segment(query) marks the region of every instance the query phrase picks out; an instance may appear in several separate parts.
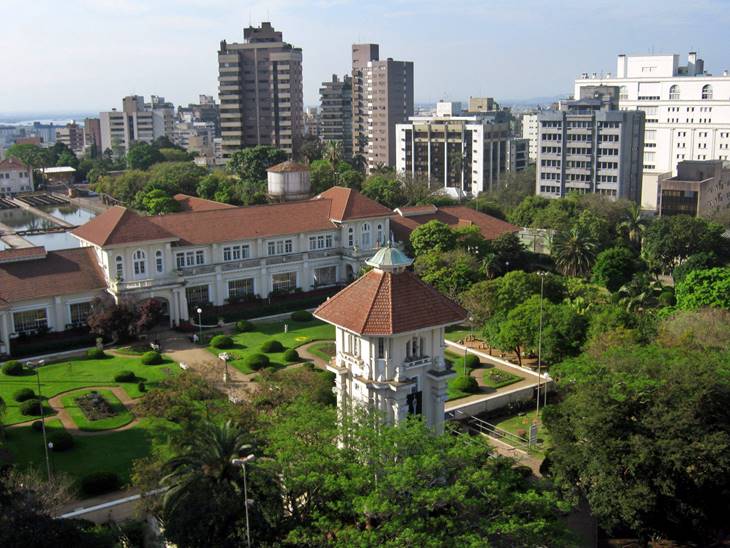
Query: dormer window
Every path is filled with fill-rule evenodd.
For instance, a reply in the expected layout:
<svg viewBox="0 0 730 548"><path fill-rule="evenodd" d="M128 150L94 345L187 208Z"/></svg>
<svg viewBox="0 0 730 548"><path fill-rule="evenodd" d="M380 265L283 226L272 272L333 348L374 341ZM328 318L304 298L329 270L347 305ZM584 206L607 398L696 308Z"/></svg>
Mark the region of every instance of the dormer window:
<svg viewBox="0 0 730 548"><path fill-rule="evenodd" d="M146 255L144 251L139 249L134 252L133 259L133 267L135 276L138 276L146 274Z"/></svg>
<svg viewBox="0 0 730 548"><path fill-rule="evenodd" d="M348 229L348 247L352 248L354 245L355 240L354 239L354 230L351 226Z"/></svg>
<svg viewBox="0 0 730 548"><path fill-rule="evenodd" d="M115 260L116 275L116 279L121 280L123 279L124 270L123 263L123 257L121 256L117 256Z"/></svg>

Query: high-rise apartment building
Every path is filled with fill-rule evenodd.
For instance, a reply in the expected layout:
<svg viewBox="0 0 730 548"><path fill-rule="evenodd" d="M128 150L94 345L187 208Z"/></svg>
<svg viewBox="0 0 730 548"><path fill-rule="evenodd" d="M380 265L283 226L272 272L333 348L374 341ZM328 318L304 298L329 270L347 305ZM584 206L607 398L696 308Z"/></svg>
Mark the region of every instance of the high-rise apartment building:
<svg viewBox="0 0 730 548"><path fill-rule="evenodd" d="M559 110L543 111L538 116L539 130L536 181L536 194L552 198L563 197L569 193L591 193L605 195L612 199L629 199L639 204L641 197L641 182L644 130L644 113L640 111L617 111L619 88L606 86L582 87L579 99L560 102Z"/></svg>
<svg viewBox="0 0 730 548"><path fill-rule="evenodd" d="M81 154L84 150L84 142L83 127L74 122L72 122L56 130L56 142L61 142L67 146L76 154Z"/></svg>
<svg viewBox="0 0 730 548"><path fill-rule="evenodd" d="M407 122L414 111L414 96L413 63L409 61L379 60L379 48L377 44L355 44L352 51L353 60L353 146L355 153L363 156L367 164L369 170L379 165L394 166L396 161L396 124Z"/></svg>
<svg viewBox="0 0 730 548"><path fill-rule="evenodd" d="M462 115L459 103L438 102L435 116L411 116L409 123L397 124L396 129L397 158L396 171L414 176L427 178L432 185L442 187L447 194L460 198L496 188L505 172L511 169L521 170L526 167L527 142L521 138L515 142L510 138L508 114L498 111L482 114Z"/></svg>
<svg viewBox="0 0 730 548"><path fill-rule="evenodd" d="M340 142L342 147L342 155L344 159L350 159L353 153L352 106L353 95L352 88L352 78L346 75L340 80L337 75L333 75L330 81L323 82L320 91L319 132L319 138L326 142L331 141Z"/></svg>
<svg viewBox="0 0 730 548"><path fill-rule="evenodd" d="M85 150L90 150L92 146L96 149L95 151L96 155L100 155L103 150L101 147L101 133L100 118L86 118L84 121L83 133L84 147Z"/></svg>
<svg viewBox="0 0 730 548"><path fill-rule="evenodd" d="M583 74L575 82L575 97L579 96L581 87L600 85L620 86L619 106L623 110L640 110L646 113L645 144L643 163L643 187L642 208L657 209L657 178L666 171L675 174L678 162L689 160L730 160L730 75L727 70L720 75L712 75L705 71L704 61L690 51L686 65L680 65L679 55L618 55L616 74Z"/></svg>
<svg viewBox="0 0 730 548"><path fill-rule="evenodd" d="M263 22L260 27L249 27L244 30L244 43L233 43L221 42L218 54L221 131L224 159L242 148L258 145L270 145L281 149L292 155L297 152L303 132L302 50L283 41L283 33L275 31L270 22Z"/></svg>
<svg viewBox="0 0 730 548"><path fill-rule="evenodd" d="M202 122L208 124L213 124L216 137L220 136L220 113L219 106L216 102L213 96L203 95L199 95L199 101L195 104L188 104L187 107L178 106L177 122L196 123Z"/></svg>
<svg viewBox="0 0 730 548"><path fill-rule="evenodd" d="M536 162L537 158L538 140L538 113L527 113L522 115L522 137L528 141L528 151L529 161L532 163Z"/></svg>
<svg viewBox="0 0 730 548"><path fill-rule="evenodd" d="M153 96L150 103L145 104L142 96L133 95L124 97L122 103L122 111L113 110L100 113L101 152L111 150L115 156L119 156L127 152L135 142L143 142L150 143L159 137L164 136L172 137L174 126L174 108L161 97Z"/></svg>

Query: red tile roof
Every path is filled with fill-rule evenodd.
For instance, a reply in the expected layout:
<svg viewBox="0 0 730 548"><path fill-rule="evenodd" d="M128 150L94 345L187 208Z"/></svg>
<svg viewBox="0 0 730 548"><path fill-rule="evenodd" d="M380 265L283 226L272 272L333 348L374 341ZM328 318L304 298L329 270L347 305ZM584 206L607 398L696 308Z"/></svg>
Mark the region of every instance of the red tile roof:
<svg viewBox="0 0 730 548"><path fill-rule="evenodd" d="M72 235L99 246L106 246L144 241L165 240L176 240L175 236L153 222L151 217L145 217L137 214L121 206L114 206L83 225L71 231Z"/></svg>
<svg viewBox="0 0 730 548"><path fill-rule="evenodd" d="M24 261L30 260L46 256L46 252L45 247L41 246L10 249L0 251L0 263L4 263Z"/></svg>
<svg viewBox="0 0 730 548"><path fill-rule="evenodd" d="M363 195L357 191L349 188L335 186L314 197L313 200L326 199L331 200L330 218L336 221L340 222L344 220L393 215L393 212L379 203Z"/></svg>
<svg viewBox="0 0 730 548"><path fill-rule="evenodd" d="M464 309L410 272L391 273L373 269L315 309L314 315L318 318L362 335L383 336L409 332L421 329L452 324L463 321L468 316Z"/></svg>
<svg viewBox="0 0 730 548"><path fill-rule="evenodd" d="M288 160L275 165L267 169L268 172L280 173L291 172L308 172L309 168L307 166L295 162L290 160Z"/></svg>
<svg viewBox="0 0 730 548"><path fill-rule="evenodd" d="M181 211L187 212L192 211L205 211L225 209L236 208L236 206L229 204L201 198L184 194L177 194L172 197L181 205Z"/></svg>
<svg viewBox="0 0 730 548"><path fill-rule="evenodd" d="M97 262L93 249L88 247L53 251L49 251L44 258L19 262L0 264L0 306L30 300L106 289L106 284L103 273Z"/></svg>
<svg viewBox="0 0 730 548"><path fill-rule="evenodd" d="M445 206L436 208L435 212L426 210L423 214L424 207L400 208L402 214L391 217L390 222L390 227L397 241L408 241L411 232L419 226L432 220L438 220L452 227L474 225L478 226L483 237L488 240L494 239L504 234L518 232L520 228L507 222L464 206Z"/></svg>
<svg viewBox="0 0 730 548"><path fill-rule="evenodd" d="M0 170L6 171L11 170L27 170L30 168L23 162L15 157L12 156L0 161Z"/></svg>

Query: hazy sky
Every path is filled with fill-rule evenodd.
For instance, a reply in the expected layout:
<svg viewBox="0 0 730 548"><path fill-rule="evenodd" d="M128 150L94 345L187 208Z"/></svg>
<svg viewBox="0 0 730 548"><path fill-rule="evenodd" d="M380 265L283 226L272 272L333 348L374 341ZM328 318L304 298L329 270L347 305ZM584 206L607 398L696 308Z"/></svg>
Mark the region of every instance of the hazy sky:
<svg viewBox="0 0 730 548"><path fill-rule="evenodd" d="M380 42L381 57L415 61L415 101L458 100L473 95L488 95L510 100L571 93L573 78L581 72L614 71L617 53L680 53L684 62L689 49L696 49L712 73L730 67L730 0L564 0L548 2L532 0L254 0L0 0L2 19L0 37L0 112L39 111L98 111L120 106L123 94L161 95L179 105L194 101L200 93L217 95L217 51L220 40L242 41L242 28L269 19L285 40L303 49L304 104L316 105L320 81L349 70L352 42Z"/></svg>

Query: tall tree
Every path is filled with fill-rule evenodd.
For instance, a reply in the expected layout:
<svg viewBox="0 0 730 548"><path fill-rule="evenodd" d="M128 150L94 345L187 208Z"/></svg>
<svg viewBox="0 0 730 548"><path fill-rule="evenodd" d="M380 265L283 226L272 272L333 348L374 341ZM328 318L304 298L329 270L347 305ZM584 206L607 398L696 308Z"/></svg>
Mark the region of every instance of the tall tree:
<svg viewBox="0 0 730 548"><path fill-rule="evenodd" d="M577 225L569 230L562 230L555 234L551 247L551 253L558 267L563 274L571 276L584 276L590 271L596 256L597 243L594 237L584 227Z"/></svg>
<svg viewBox="0 0 730 548"><path fill-rule="evenodd" d="M684 309L694 309L702 307L710 307L730 309L730 267L718 267L705 270L696 270L689 273L676 287L677 307Z"/></svg>
<svg viewBox="0 0 730 548"><path fill-rule="evenodd" d="M457 236L453 230L443 222L436 220L431 220L412 231L409 238L410 244L416 256L432 251L444 252L454 249L457 240Z"/></svg>
<svg viewBox="0 0 730 548"><path fill-rule="evenodd" d="M628 249L624 247L613 247L605 250L598 254L592 269L592 279L594 283L601 284L614 293L622 286L630 281L636 272L639 272L645 265Z"/></svg>
<svg viewBox="0 0 730 548"><path fill-rule="evenodd" d="M392 176L380 174L372 174L364 182L362 186L362 194L392 209L402 206L405 202L400 185L396 179Z"/></svg>
<svg viewBox="0 0 730 548"><path fill-rule="evenodd" d="M153 164L164 161L164 157L156 146L140 141L131 145L126 155L127 167L131 169L148 170Z"/></svg>
<svg viewBox="0 0 730 548"><path fill-rule="evenodd" d="M266 170L270 167L286 160L287 156L284 151L271 146L261 145L256 146L243 149L234 153L227 164L227 168L230 172L239 176L242 180L254 182L266 181L267 177Z"/></svg>
<svg viewBox="0 0 730 548"><path fill-rule="evenodd" d="M640 249L643 235L648 225L648 221L642 215L640 205L632 202L619 225L619 230L622 230L627 237L629 241L636 249Z"/></svg>

